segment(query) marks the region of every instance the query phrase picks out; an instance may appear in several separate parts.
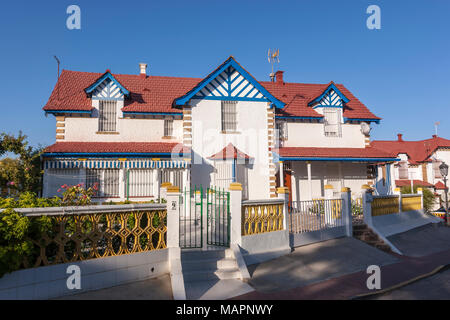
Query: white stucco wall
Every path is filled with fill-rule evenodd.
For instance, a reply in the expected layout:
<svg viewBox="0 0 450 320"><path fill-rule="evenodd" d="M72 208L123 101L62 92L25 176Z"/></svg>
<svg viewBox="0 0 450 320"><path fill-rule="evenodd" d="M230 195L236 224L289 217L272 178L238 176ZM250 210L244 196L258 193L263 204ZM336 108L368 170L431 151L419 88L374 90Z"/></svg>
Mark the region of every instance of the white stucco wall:
<svg viewBox="0 0 450 320"><path fill-rule="evenodd" d="M323 123L288 122L287 121L288 133L288 139L284 142L284 147L327 147L334 148L338 147L357 148L365 148L365 137L361 132L361 128L359 124L342 124L342 137L326 137L324 134L324 127Z"/></svg>
<svg viewBox="0 0 450 320"><path fill-rule="evenodd" d="M192 148L193 152L192 167L192 185L198 185L209 186L213 180L213 161L206 158L220 151L230 143L243 152L254 158L252 163L249 167L248 172L249 199L265 199L269 198L269 173L268 140L267 113L267 103L263 102L255 102L239 101L236 108L237 112L237 133L221 133L221 102L208 100L193 100L192 105Z"/></svg>
<svg viewBox="0 0 450 320"><path fill-rule="evenodd" d="M155 119L149 118L123 118L121 110L123 106L123 101L117 101L117 125L116 130L118 134L98 134L98 114L99 100L93 100L92 102L94 109L90 118L78 117L65 117L65 139L61 141L84 141L107 142L182 142L182 119L173 120L173 135L176 139L163 139L164 133L164 119L162 115Z"/></svg>

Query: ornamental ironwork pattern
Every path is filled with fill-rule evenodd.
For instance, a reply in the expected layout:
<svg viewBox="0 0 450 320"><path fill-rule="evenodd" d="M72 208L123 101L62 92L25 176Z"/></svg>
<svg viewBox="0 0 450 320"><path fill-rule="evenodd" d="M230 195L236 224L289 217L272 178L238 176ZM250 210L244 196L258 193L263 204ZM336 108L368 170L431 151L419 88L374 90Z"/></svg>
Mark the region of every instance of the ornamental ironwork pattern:
<svg viewBox="0 0 450 320"><path fill-rule="evenodd" d="M33 253L24 260L23 267L28 268L98 258L162 249L166 248L166 233L167 229L166 220L167 210L143 210L130 212L66 215L48 216L50 223L49 228L34 239L29 239L33 245ZM29 217L35 219L40 217Z"/></svg>
<svg viewBox="0 0 450 320"><path fill-rule="evenodd" d="M373 198L372 205L371 203L372 211L372 216L377 216L390 214L394 214L399 212L399 198L397 197L382 197L378 198Z"/></svg>
<svg viewBox="0 0 450 320"><path fill-rule="evenodd" d="M242 206L242 235L248 235L265 233L270 232L283 230L283 210L284 204L263 204Z"/></svg>
<svg viewBox="0 0 450 320"><path fill-rule="evenodd" d="M422 208L422 201L421 196L414 196L412 197L402 197L401 204L402 210L403 212L407 211L416 210L421 210Z"/></svg>

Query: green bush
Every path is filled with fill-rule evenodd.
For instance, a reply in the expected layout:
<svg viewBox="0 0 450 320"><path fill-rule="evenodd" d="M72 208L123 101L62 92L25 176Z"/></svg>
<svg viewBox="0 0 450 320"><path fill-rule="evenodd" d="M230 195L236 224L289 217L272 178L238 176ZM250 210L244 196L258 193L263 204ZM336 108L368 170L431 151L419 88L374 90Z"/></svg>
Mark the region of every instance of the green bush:
<svg viewBox="0 0 450 320"><path fill-rule="evenodd" d="M430 211L433 206L435 199L435 197L433 192L426 188L422 188L423 192L423 201L424 211L426 212L430 212ZM405 186L401 188L401 193L404 194L411 194L411 187L409 186ZM414 192L412 193L418 194L417 189L421 187L418 186L414 186L413 190Z"/></svg>
<svg viewBox="0 0 450 320"><path fill-rule="evenodd" d="M9 272L19 269L25 257L31 255L34 249L32 242L27 239L34 238L38 238L42 232L47 232L51 226L51 219L46 216L38 217L40 218L30 219L13 210L15 208L48 207L59 206L61 200L57 197L48 199L38 198L35 193L26 192L20 195L18 199L8 198L4 199L0 197L0 209L5 209L0 214L0 277Z"/></svg>

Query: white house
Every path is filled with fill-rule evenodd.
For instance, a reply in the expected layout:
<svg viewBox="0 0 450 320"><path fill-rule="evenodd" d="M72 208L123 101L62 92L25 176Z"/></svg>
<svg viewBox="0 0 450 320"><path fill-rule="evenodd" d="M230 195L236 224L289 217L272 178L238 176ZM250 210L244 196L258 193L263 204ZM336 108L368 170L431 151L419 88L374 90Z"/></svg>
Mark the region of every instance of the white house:
<svg viewBox="0 0 450 320"><path fill-rule="evenodd" d="M450 140L433 135L431 139L415 141L405 141L402 134L398 134L397 140L387 141L372 141L371 144L374 148L385 150L398 158L398 161L390 164L380 164L378 171L376 182L376 188L379 194L390 194L396 187L411 186L411 185L429 188L430 190L435 191L437 195L442 195L445 189L439 166L443 162L450 164Z"/></svg>
<svg viewBox="0 0 450 320"><path fill-rule="evenodd" d="M48 147L42 157L44 168L44 196L57 195L61 185L83 183L89 187L98 181L100 188L97 200L146 200L158 198L161 184L167 181L184 189L193 186L228 188L231 181L243 183L245 199L267 199L276 197L276 186L290 187L292 201L313 199L323 197L325 186L332 187L337 194L345 185L358 193L362 184L374 184L373 174L376 164L395 161L395 157L370 145L370 125L381 121L343 85L333 83L319 84L285 83L282 71L278 71L273 82L258 81L233 58L229 58L204 78L183 78L147 75L146 64L140 64L140 75L113 74L108 69L104 74L63 70L44 109L45 113L54 115L56 120L56 143Z"/></svg>

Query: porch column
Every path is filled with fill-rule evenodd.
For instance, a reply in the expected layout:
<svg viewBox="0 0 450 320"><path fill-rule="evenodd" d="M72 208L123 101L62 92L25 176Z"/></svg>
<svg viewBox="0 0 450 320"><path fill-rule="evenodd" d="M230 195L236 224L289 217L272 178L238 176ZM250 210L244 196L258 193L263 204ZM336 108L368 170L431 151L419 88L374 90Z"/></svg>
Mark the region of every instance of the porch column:
<svg viewBox="0 0 450 320"><path fill-rule="evenodd" d="M307 200L312 200L312 179L311 162L309 161L306 162L307 166L308 183L309 187L309 199Z"/></svg>
<svg viewBox="0 0 450 320"><path fill-rule="evenodd" d="M121 200L127 199L126 198L126 193L127 181L126 170L128 169L121 168L123 169L119 169L119 196ZM84 175L85 177L86 173L85 169L81 169L84 170ZM83 172L82 173L83 175Z"/></svg>
<svg viewBox="0 0 450 320"><path fill-rule="evenodd" d="M278 198L283 200L283 230L288 230L289 228L289 189L286 187L279 187L277 190Z"/></svg>
<svg viewBox="0 0 450 320"><path fill-rule="evenodd" d="M284 163L283 161L279 161L279 165L280 169L279 168L280 176L280 187L284 187Z"/></svg>

